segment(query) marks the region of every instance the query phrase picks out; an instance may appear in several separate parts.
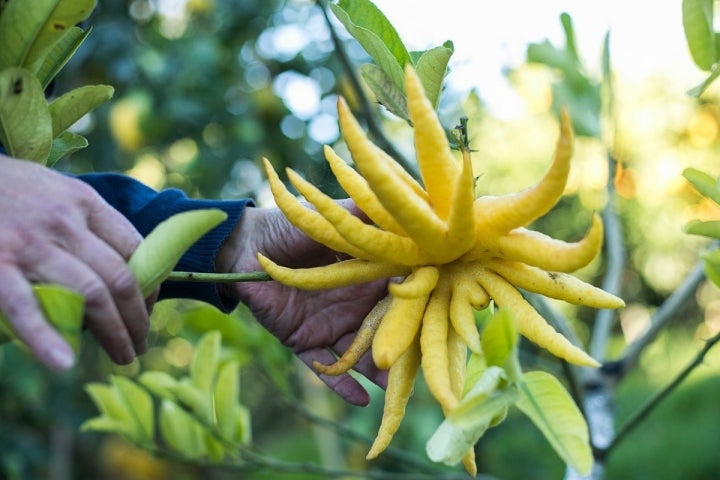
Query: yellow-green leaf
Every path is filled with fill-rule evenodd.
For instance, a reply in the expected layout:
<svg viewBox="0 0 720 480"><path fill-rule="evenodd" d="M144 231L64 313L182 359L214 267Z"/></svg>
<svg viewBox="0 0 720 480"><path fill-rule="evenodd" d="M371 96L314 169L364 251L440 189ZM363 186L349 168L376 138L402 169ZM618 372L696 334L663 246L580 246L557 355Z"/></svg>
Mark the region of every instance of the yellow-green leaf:
<svg viewBox="0 0 720 480"><path fill-rule="evenodd" d="M154 438L154 407L152 399L148 392L131 380L125 377L119 376L113 376L111 379L112 384L119 393L125 403L127 410L132 414L136 427L134 428L135 436L131 438L136 444L149 446L153 444Z"/></svg>
<svg viewBox="0 0 720 480"><path fill-rule="evenodd" d="M190 377L194 385L201 390L208 392L212 390L215 380L220 356L221 342L221 337L219 331L211 331L203 335L197 344L194 357L190 367Z"/></svg>
<svg viewBox="0 0 720 480"><path fill-rule="evenodd" d="M157 225L140 244L129 260L129 267L135 276L143 294L147 297L167 277L184 253L200 238L227 218L227 214L219 209L202 209L188 211L176 214Z"/></svg>
<svg viewBox="0 0 720 480"><path fill-rule="evenodd" d="M237 411L236 406L239 401L239 363L236 361L230 361L221 367L219 371L214 391L214 403L216 419L219 431L223 438L233 441L236 440Z"/></svg>
<svg viewBox="0 0 720 480"><path fill-rule="evenodd" d="M30 72L22 68L8 68L0 71L0 142L11 156L44 164L50 152L52 143L52 122L44 92L37 78ZM23 2L12 2L19 4Z"/></svg>
<svg viewBox="0 0 720 480"><path fill-rule="evenodd" d="M163 400L160 408L159 419L159 426L161 434L170 447L191 459L196 459L204 457L207 453L205 441L205 436L206 430L199 422L186 412L180 406L169 400Z"/></svg>
<svg viewBox="0 0 720 480"><path fill-rule="evenodd" d="M71 126L86 114L112 98L114 91L114 87L107 85L88 85L76 88L62 95L50 103L49 108L52 120L53 138L57 137Z"/></svg>
<svg viewBox="0 0 720 480"><path fill-rule="evenodd" d="M521 396L516 402L516 406L526 414L540 430L553 448L566 464L582 475L590 474L594 462L589 437L588 426L581 412L569 394L558 380L548 373L542 371L526 372L518 386Z"/></svg>

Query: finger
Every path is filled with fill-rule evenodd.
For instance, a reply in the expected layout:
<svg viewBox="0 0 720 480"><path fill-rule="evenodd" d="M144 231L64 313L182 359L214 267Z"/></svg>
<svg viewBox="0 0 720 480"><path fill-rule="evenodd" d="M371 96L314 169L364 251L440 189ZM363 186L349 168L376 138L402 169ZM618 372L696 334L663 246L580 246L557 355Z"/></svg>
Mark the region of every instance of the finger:
<svg viewBox="0 0 720 480"><path fill-rule="evenodd" d="M331 376L320 374L312 368L312 362L316 360L322 363L327 364L334 361L333 355L325 349L318 348L304 351L298 354L298 357L315 372L321 380L337 394L347 402L354 405L365 406L369 404L370 398L369 394L360 383L347 373L337 376Z"/></svg>
<svg viewBox="0 0 720 480"><path fill-rule="evenodd" d="M149 328L149 312L146 302L134 276L129 269L126 261L114 250L99 238L91 235L85 235L76 244L72 252L97 274L106 286L108 292L131 339L135 353L140 354L146 350L147 346L146 342Z"/></svg>
<svg viewBox="0 0 720 480"><path fill-rule="evenodd" d="M108 204L101 198L97 196L90 209L87 220L87 225L89 229L103 241L118 253L126 262L130 257L142 240L142 237L129 220ZM94 190L91 194L95 195Z"/></svg>
<svg viewBox="0 0 720 480"><path fill-rule="evenodd" d="M70 346L54 328L48 323L43 314L30 284L17 268L4 266L0 268L0 309L17 336L44 365L56 370L62 370L71 368L75 361L73 352Z"/></svg>
<svg viewBox="0 0 720 480"><path fill-rule="evenodd" d="M107 286L99 275L76 257L59 248L50 247L37 258L43 258L43 263L34 264L26 268L27 274L32 280L59 284L76 291L85 298L85 321L87 326L114 362L121 364L131 363L135 356L135 350L130 334L123 321Z"/></svg>

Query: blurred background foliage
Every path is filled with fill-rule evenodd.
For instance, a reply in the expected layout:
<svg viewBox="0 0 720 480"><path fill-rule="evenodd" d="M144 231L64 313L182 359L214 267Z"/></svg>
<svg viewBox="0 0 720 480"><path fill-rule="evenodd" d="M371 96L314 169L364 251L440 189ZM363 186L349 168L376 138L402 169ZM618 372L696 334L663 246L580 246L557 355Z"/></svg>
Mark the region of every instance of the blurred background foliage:
<svg viewBox="0 0 720 480"><path fill-rule="evenodd" d="M384 471L386 479L405 471L418 474L463 473L429 464L424 455L424 442L442 418L421 383L417 388L405 421L387 454L369 465L363 458L382 415L382 391L369 385L374 400L367 409L341 403L241 308L228 317L193 302L172 301L159 304L154 311L150 351L127 368L112 365L92 341L86 341L79 366L69 373L50 374L13 345L0 350L0 478L103 479L321 478L321 471ZM354 99L320 9L312 1L246 0L104 0L89 21L93 31L55 86L59 93L83 84L108 83L116 88L114 100L74 126L89 139L90 146L56 165L66 172L121 171L157 188L177 187L196 197L232 199L252 197L261 205L271 204L259 165L264 155L277 166L292 166L330 194L342 196L321 155L322 144L336 144L335 97L340 93ZM603 138L579 137L567 195L553 212L534 226L563 239L578 239L589 225L590 211L600 210L607 200L606 182L614 182L629 258L622 294L629 306L620 313L611 348L618 352L646 327L651 314L691 269L708 240L684 234L681 228L690 220L719 218L718 206L698 195L681 176L683 168L694 167L720 175L720 101L712 88L699 101L684 94L689 86L664 76L637 83L614 79L614 123ZM237 471L156 459L116 437L79 431L79 424L96 413L82 386L89 381L106 380L109 373L133 376L148 368L176 374L188 368L195 342L204 331L221 326L224 350L242 361L242 401L252 412L253 448L278 461ZM720 467L712 446L719 442L720 357L713 351L706 361L608 460L608 478L710 478ZM444 98L465 98L461 108L468 117L479 193L503 193L527 187L542 174L552 153L556 132L553 90L558 71L530 62L507 73L524 105L524 115L507 120L493 117L484 106L482 92L445 92ZM667 382L700 347L701 341L720 330L720 292L705 283L683 308L673 324L645 354L639 368L618 389L617 420ZM526 419L512 416L499 428L488 433L478 447L479 470L506 479L560 478L565 468ZM409 127L378 110L388 135L411 157ZM592 312L557 303L567 315L577 319L576 329L587 338ZM459 104L440 104L447 126L458 122ZM362 51L340 31L353 62L367 61ZM597 279L605 267L600 259L580 273L587 279ZM619 162L615 177L608 179L607 154ZM534 359L545 368L560 368L543 356Z"/></svg>

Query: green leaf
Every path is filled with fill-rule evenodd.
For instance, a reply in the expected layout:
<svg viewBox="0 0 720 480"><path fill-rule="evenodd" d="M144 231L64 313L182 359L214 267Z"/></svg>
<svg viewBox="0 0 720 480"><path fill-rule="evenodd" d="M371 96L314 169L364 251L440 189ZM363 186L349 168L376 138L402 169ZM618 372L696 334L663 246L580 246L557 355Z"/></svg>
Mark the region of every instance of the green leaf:
<svg viewBox="0 0 720 480"><path fill-rule="evenodd" d="M0 52L0 68L15 66L32 66L44 58L54 45L63 36L64 32L89 16L96 4L96 0L33 0L32 8L28 8L27 2L14 1L7 4L0 17L0 45L4 45Z"/></svg>
<svg viewBox="0 0 720 480"><path fill-rule="evenodd" d="M687 168L683 170L682 174L685 179L692 184L695 189L702 195L709 198L720 205L720 182L708 174L700 170L693 168Z"/></svg>
<svg viewBox="0 0 720 480"><path fill-rule="evenodd" d="M113 87L105 85L89 85L74 89L64 94L56 99L49 105L49 109L52 119L53 137L56 137L65 131L86 114L112 98L114 91Z"/></svg>
<svg viewBox="0 0 720 480"><path fill-rule="evenodd" d="M190 379L186 378L181 378L173 388L173 392L180 403L188 407L196 417L200 419L206 424L213 424L213 418L212 397L211 393L203 390L194 385Z"/></svg>
<svg viewBox="0 0 720 480"><path fill-rule="evenodd" d="M50 151L52 143L52 121L42 87L33 74L27 70L20 68L8 68L0 72L0 141L11 156L44 164ZM23 2L11 2L19 4Z"/></svg>
<svg viewBox="0 0 720 480"><path fill-rule="evenodd" d="M518 332L517 321L507 309L500 308L490 320L483 330L481 340L482 349L488 366L496 366L505 368L512 382L516 380L515 375L519 374L519 363L517 358Z"/></svg>
<svg viewBox="0 0 720 480"><path fill-rule="evenodd" d="M466 373L462 396L464 397L469 391L479 380L488 367L484 354L478 354L471 352L466 369Z"/></svg>
<svg viewBox="0 0 720 480"><path fill-rule="evenodd" d="M83 320L84 297L79 294L60 285L48 284L35 284L32 288L46 318L71 346L76 353L79 351L81 340ZM0 313L0 343L17 339L6 318Z"/></svg>
<svg viewBox="0 0 720 480"><path fill-rule="evenodd" d="M689 234L698 235L714 238L720 238L720 221L706 221L694 220L684 225L684 231Z"/></svg>
<svg viewBox="0 0 720 480"><path fill-rule="evenodd" d="M98 431L118 434L123 435L126 428L120 421L106 416L100 416L85 420L80 427L82 431Z"/></svg>
<svg viewBox="0 0 720 480"><path fill-rule="evenodd" d="M38 65L32 68L44 89L45 89L74 54L90 33L91 29L83 30L81 28L73 26L65 31L45 57Z"/></svg>
<svg viewBox="0 0 720 480"><path fill-rule="evenodd" d="M498 367L489 367L467 395L462 399L457 408L450 413L426 443L426 452L431 461L454 465L459 463L467 452L482 436L491 425L496 424L499 417L503 418L508 408L518 397L517 390L513 387L500 387L505 384L506 376L504 370Z"/></svg>
<svg viewBox="0 0 720 480"><path fill-rule="evenodd" d="M379 67L373 64L365 64L360 67L360 74L368 87L376 97L377 102L384 106L390 112L404 120L409 121L409 115L407 105L407 99L403 89L395 85L390 77Z"/></svg>
<svg viewBox="0 0 720 480"><path fill-rule="evenodd" d="M395 86L404 92L404 66L413 61L394 27L377 7L368 0L340 0L337 4L330 4L331 10L348 31L360 44L375 62L391 79Z"/></svg>
<svg viewBox="0 0 720 480"><path fill-rule="evenodd" d="M425 92L433 107L437 109L449 61L454 51L453 42L447 42L442 46L436 47L426 51L420 56L416 63L415 68L424 88Z"/></svg>
<svg viewBox="0 0 720 480"><path fill-rule="evenodd" d="M206 454L205 436L206 430L199 422L186 412L180 406L169 400L164 400L161 404L159 416L159 426L161 434L170 447L191 459L203 458Z"/></svg>
<svg viewBox="0 0 720 480"><path fill-rule="evenodd" d="M713 29L713 0L682 0L682 20L687 44L694 62L702 70L710 70L713 65L718 59L718 53L715 48L715 37Z"/></svg>
<svg viewBox="0 0 720 480"><path fill-rule="evenodd" d="M142 385L155 395L161 398L172 400L177 398L174 392L178 382L174 377L167 373L159 371L146 371L141 374L138 380Z"/></svg>
<svg viewBox="0 0 720 480"><path fill-rule="evenodd" d="M52 284L35 284L33 289L45 316L53 326L65 339L71 346L75 353L79 352L83 327L83 317L85 302L84 297L78 293L63 286Z"/></svg>
<svg viewBox="0 0 720 480"><path fill-rule="evenodd" d="M113 386L120 394L125 403L127 410L131 413L135 423L134 434L130 439L139 445L150 446L154 445L154 407L152 399L148 392L131 380L125 377L119 376L112 376L111 381Z"/></svg>
<svg viewBox="0 0 720 480"><path fill-rule="evenodd" d="M715 286L720 286L720 250L715 249L707 252L704 252L701 256L704 262L704 270L707 277Z"/></svg>
<svg viewBox="0 0 720 480"><path fill-rule="evenodd" d="M203 335L197 344L195 353L190 368L190 377L193 384L202 391L210 392L213 388L216 376L220 356L221 344L221 334L217 331L212 331Z"/></svg>
<svg viewBox="0 0 720 480"><path fill-rule="evenodd" d="M227 363L220 369L214 391L213 397L218 429L222 437L231 441L235 441L237 433L237 424L238 420L236 407L239 400L239 362L232 361Z"/></svg>
<svg viewBox="0 0 720 480"><path fill-rule="evenodd" d="M80 135L67 131L65 131L58 136L53 140L51 150L48 156L46 164L48 167L52 167L58 160L79 150L87 147L88 143L87 139Z"/></svg>
<svg viewBox="0 0 720 480"><path fill-rule="evenodd" d="M219 209L203 209L188 211L176 214L157 225L141 243L131 257L128 263L141 289L142 295L148 296L167 277L183 254L198 240L209 231L227 219L227 214Z"/></svg>
<svg viewBox="0 0 720 480"><path fill-rule="evenodd" d="M688 96L699 98L720 75L720 64L715 63L712 67L709 76L702 82L698 85L690 89L686 92Z"/></svg>
<svg viewBox="0 0 720 480"><path fill-rule="evenodd" d="M119 391L110 385L98 383L90 383L85 386L86 391L103 416L118 422L120 429L115 432L132 438L135 433L136 426L136 422L132 414L128 409Z"/></svg>
<svg viewBox="0 0 720 480"><path fill-rule="evenodd" d="M516 401L516 406L527 415L540 430L553 448L566 464L582 475L590 474L593 464L593 457L589 439L588 427L582 414L572 398L557 379L548 373L540 371L524 373L522 381L518 386L521 394L520 398Z"/></svg>

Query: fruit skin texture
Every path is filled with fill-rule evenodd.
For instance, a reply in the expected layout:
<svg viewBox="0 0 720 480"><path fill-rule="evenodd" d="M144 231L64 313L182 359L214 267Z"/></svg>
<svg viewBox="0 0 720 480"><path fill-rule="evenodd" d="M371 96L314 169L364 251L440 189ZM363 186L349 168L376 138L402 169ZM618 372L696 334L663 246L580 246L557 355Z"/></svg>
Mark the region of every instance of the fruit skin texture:
<svg viewBox="0 0 720 480"><path fill-rule="evenodd" d="M325 146L325 156L345 191L375 224L366 225L292 170L287 171L290 181L314 208L307 208L286 189L266 158L265 165L274 196L288 219L310 237L354 258L314 269L292 270L260 256L262 266L272 278L292 287L321 289L399 276L404 280L389 285L389 304L378 324L374 324L372 348L376 365L390 370L393 386L387 390L381 431L370 456L375 457L387 446L399 424L419 365L431 392L447 415L460 400L468 349L480 353L480 334L474 322L473 310L487 307L490 301L516 315L522 335L562 359L578 365L596 367L600 364L549 325L521 295L519 288L576 304L599 308L623 308L623 300L568 274L592 262L602 247L603 229L599 216L594 215L586 237L572 244L526 229L526 225L550 211L562 196L568 177L573 149L573 134L568 113L563 110L554 160L544 176L533 186L508 196L475 196L472 166L467 152L458 160L452 153L444 131L412 67L405 68L409 112L415 131L415 144L423 185L415 181L387 154L370 141L342 98L338 100L340 129L356 168L349 167L330 147ZM471 451L463 462L470 473L474 468Z"/></svg>

